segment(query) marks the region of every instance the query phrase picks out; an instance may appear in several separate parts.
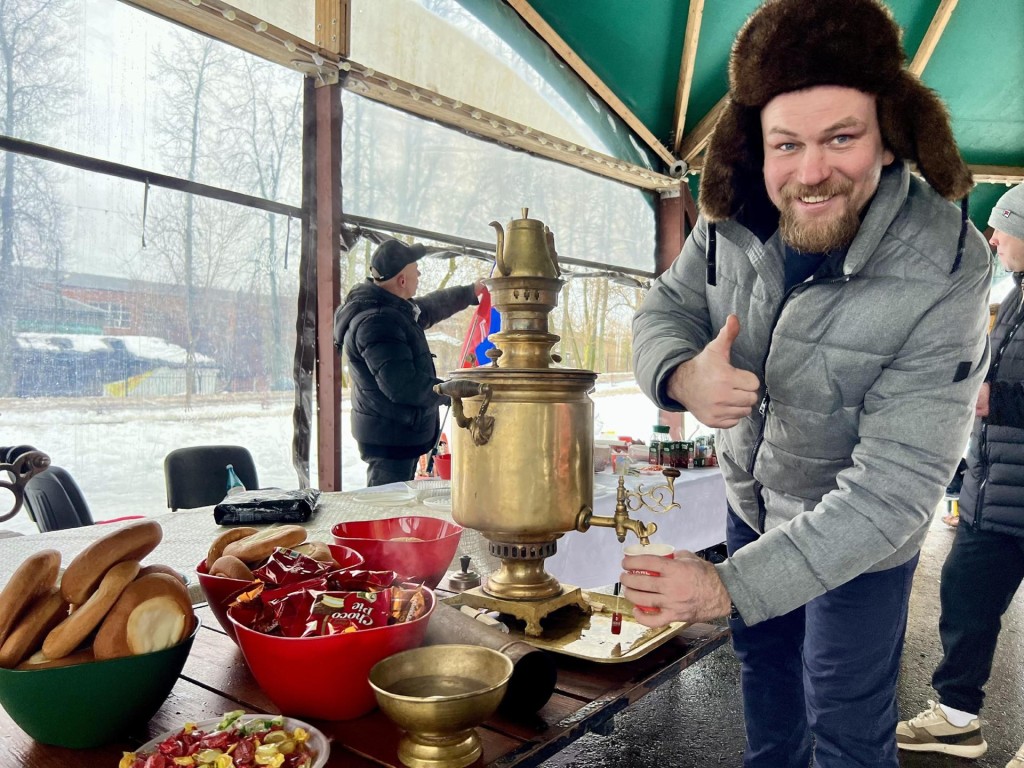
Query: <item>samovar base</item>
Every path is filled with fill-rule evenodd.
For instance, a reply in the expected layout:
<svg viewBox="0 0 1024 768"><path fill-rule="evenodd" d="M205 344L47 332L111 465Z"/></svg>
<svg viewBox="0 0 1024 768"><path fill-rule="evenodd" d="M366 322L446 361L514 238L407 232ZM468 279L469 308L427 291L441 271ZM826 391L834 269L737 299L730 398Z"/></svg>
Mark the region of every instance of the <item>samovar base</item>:
<svg viewBox="0 0 1024 768"><path fill-rule="evenodd" d="M586 614L591 614L592 608L585 598L582 590L578 587L562 584L562 594L553 597L536 601L511 600L495 597L488 594L480 587L467 590L444 601L453 605L466 605L470 607L507 614L526 623L524 632L527 637L540 637L543 633L541 621L554 612L569 606L575 606Z"/></svg>
<svg viewBox="0 0 1024 768"><path fill-rule="evenodd" d="M544 570L544 560L556 553L556 544L554 540L535 542L510 542L489 538L489 553L500 561L500 567L485 578L482 584L482 591L491 597L512 601L539 601L559 597L563 592L562 585Z"/></svg>

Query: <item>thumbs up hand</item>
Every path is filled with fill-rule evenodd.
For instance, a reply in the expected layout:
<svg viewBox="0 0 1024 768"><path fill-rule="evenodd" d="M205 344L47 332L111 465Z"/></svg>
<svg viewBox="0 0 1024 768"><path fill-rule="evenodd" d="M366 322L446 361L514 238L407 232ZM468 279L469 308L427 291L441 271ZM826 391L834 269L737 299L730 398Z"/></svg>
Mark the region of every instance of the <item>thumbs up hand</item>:
<svg viewBox="0 0 1024 768"><path fill-rule="evenodd" d="M731 363L731 347L741 330L738 318L731 314L717 336L695 357L679 365L672 374L667 385L667 394L680 403L704 425L719 428L732 427L748 415L758 400L759 379L751 372L733 367Z"/></svg>

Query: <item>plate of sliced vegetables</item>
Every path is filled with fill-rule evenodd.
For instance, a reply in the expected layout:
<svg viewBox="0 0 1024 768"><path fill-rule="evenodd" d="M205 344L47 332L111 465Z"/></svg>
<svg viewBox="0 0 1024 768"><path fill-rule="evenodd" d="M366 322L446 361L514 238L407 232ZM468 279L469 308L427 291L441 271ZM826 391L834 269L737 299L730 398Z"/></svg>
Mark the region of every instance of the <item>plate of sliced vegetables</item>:
<svg viewBox="0 0 1024 768"><path fill-rule="evenodd" d="M327 762L330 752L329 742L322 732L303 721L288 717L248 713L238 710L227 713L223 718L184 723L181 728L163 733L132 752L125 752L118 768L148 768L153 765L220 768L227 765L237 768L272 766L280 768L322 768Z"/></svg>

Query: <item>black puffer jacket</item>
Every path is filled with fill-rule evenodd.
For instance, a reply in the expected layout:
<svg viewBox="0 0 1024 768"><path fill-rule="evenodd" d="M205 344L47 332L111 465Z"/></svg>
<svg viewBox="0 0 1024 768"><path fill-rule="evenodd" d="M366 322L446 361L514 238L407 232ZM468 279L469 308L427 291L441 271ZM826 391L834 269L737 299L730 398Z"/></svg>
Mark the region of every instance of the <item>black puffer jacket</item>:
<svg viewBox="0 0 1024 768"><path fill-rule="evenodd" d="M349 362L352 406L351 416L352 434L365 455L412 459L433 448L439 432L438 407L448 399L433 392L432 387L439 382L424 330L477 302L473 284L440 290L411 301L398 297L368 280L350 291L334 317L334 344L340 350L343 346Z"/></svg>
<svg viewBox="0 0 1024 768"><path fill-rule="evenodd" d="M992 358L986 381L990 384L989 417L975 421L967 457L968 465L960 495L961 520L984 530L1024 537L1024 326L1024 272L1013 275L1018 287L1001 302L991 336Z"/></svg>

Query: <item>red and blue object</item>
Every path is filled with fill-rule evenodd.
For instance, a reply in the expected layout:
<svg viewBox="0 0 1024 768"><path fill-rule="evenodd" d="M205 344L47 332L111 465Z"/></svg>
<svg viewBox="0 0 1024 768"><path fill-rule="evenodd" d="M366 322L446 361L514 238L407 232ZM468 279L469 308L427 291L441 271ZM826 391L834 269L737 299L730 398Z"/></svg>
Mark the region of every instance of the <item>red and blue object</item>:
<svg viewBox="0 0 1024 768"><path fill-rule="evenodd" d="M462 347L460 358L460 368L470 368L485 365L490 362L486 355L487 350L493 348L494 344L490 342L488 337L500 330L500 314L492 305L491 296L486 287L480 297L480 302L475 311Z"/></svg>

